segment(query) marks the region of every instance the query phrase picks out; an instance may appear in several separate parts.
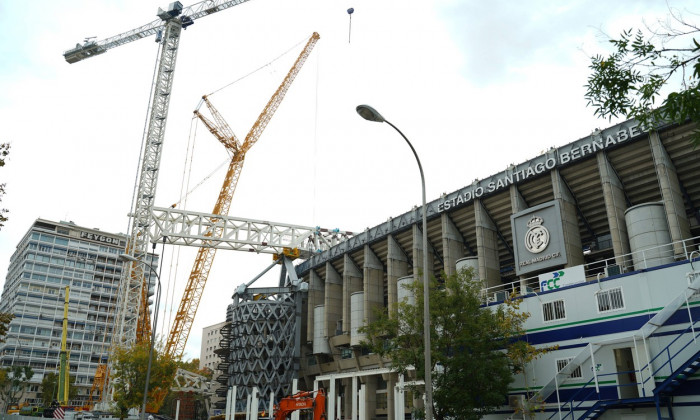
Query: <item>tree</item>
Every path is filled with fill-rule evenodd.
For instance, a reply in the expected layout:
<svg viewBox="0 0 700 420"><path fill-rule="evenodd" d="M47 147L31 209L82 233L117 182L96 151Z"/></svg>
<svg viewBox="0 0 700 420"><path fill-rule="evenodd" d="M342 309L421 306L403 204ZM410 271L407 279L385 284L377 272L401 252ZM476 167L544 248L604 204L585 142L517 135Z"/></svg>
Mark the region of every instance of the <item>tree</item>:
<svg viewBox="0 0 700 420"><path fill-rule="evenodd" d="M503 304L495 309L482 307L481 284L472 280L473 270L463 270L459 273L449 276L440 285L434 278L431 284L430 295L431 347L435 390L433 396L435 418L439 420L448 418L479 419L505 403L512 375L520 370L520 363L509 357L506 350L519 341L524 331L522 325L527 316ZM396 308L377 313L376 319L360 329L366 336L366 344L374 352L389 359L392 369L406 376L410 367L415 367L417 378L424 378L424 341L421 333L423 324L423 283L419 281L409 285L408 290L416 299L417 304L401 301Z"/></svg>
<svg viewBox="0 0 700 420"><path fill-rule="evenodd" d="M594 114L604 118L610 118L622 116L637 119L645 130L653 129L663 122L682 124L689 120L696 123L700 122L700 93L698 85L700 78L700 45L695 37L700 31L700 27L685 20L678 11L670 10L669 21L659 23L654 27L646 27L644 31L630 29L622 32L618 39L609 39L614 51L606 57L599 55L592 57L590 68L592 72L588 79L585 98L595 109ZM700 143L700 131L696 130L690 140L697 147ZM658 101L668 92L659 107Z"/></svg>
<svg viewBox="0 0 700 420"><path fill-rule="evenodd" d="M21 399L26 389L27 385L32 378L34 373L30 366L11 366L6 368L0 369L0 398L4 404L2 412L5 412L8 405L13 404L17 404Z"/></svg>
<svg viewBox="0 0 700 420"><path fill-rule="evenodd" d="M0 342L4 342L5 340L6 335L8 331L11 320L14 319L14 314L8 313L0 313Z"/></svg>
<svg viewBox="0 0 700 420"><path fill-rule="evenodd" d="M128 411L133 408L140 409L143 399L150 347L149 343L139 343L128 349L124 348L117 349L114 356L115 358L113 378L115 382L115 389L114 400L121 419L125 417ZM153 352L149 384L149 396L161 389L168 389L177 369L177 364L175 360L163 354L162 350L155 348Z"/></svg>
<svg viewBox="0 0 700 420"><path fill-rule="evenodd" d="M51 372L45 374L42 380L41 387L41 396L44 406L48 406L57 399L58 387L58 374ZM70 376L69 381L69 400L74 399L77 395L77 388L74 384L75 380L74 376Z"/></svg>
<svg viewBox="0 0 700 420"><path fill-rule="evenodd" d="M4 167L6 157L9 155L10 145L9 143L2 143L0 146L0 167ZM4 224L8 219L6 215L9 211L6 209L0 209L0 230L4 225ZM5 188L6 184L1 182L0 187L0 203L5 193Z"/></svg>

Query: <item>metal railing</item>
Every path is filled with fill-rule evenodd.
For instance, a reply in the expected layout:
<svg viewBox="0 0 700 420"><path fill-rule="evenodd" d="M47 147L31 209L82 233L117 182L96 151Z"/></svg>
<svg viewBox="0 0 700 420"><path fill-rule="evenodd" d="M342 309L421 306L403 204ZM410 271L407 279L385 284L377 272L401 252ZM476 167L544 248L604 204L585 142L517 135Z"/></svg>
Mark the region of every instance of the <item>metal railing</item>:
<svg viewBox="0 0 700 420"><path fill-rule="evenodd" d="M636 272L684 260L689 260L694 251L697 257L700 240L700 236L695 237L658 246L585 264L584 269L587 281L593 281L619 274ZM540 292L539 277L534 276L507 283L482 289L482 296L485 304L501 301L513 292L517 295L526 295Z"/></svg>
<svg viewBox="0 0 700 420"><path fill-rule="evenodd" d="M557 404L559 409L547 419L554 419L557 415L560 420L564 420L568 418L575 419L575 413L584 409L589 410L600 401L615 401L621 399L605 400L600 400L600 391L598 385L603 377L610 376L616 379L622 374L633 374L635 378L641 378L641 380L622 384L618 383L614 386L619 390L626 387L636 387L641 390L641 395L634 398L646 398L651 400L655 395L647 395L646 386L652 381L652 385L656 388L656 377L664 369L668 367L671 377L677 373L672 364L677 361L677 366L681 366L689 360L692 355L678 359L688 347L696 343L700 336L700 332L696 332L696 327L700 320L689 323L688 327L677 335L674 339L650 359L648 363L637 370L619 371L599 375L595 374L591 379L582 386L565 402ZM687 337L690 332L690 337L687 342L681 341L683 337ZM599 395L597 399L589 399L595 394ZM665 360L661 363L663 355L667 356ZM590 405L583 405L587 403L593 403ZM619 391L618 396L623 394Z"/></svg>

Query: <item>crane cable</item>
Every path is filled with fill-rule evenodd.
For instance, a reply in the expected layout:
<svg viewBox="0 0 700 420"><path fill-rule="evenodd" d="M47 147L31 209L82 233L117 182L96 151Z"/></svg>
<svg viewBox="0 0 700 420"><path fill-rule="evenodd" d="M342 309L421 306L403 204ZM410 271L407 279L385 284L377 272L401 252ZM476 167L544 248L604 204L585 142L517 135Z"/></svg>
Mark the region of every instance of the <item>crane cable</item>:
<svg viewBox="0 0 700 420"><path fill-rule="evenodd" d="M178 207L183 203L185 209L187 205L187 200L190 195L207 181L225 165L230 163L230 158L228 157L217 167L200 181L193 188L189 188L191 177L196 139L196 135L199 119L193 116L191 121L190 134L188 138L187 149L181 183L180 199L170 206L173 208ZM172 323L173 313L175 309L175 289L174 284L177 278L177 274L179 266L180 252L180 247L171 247L170 267L165 296L166 296L166 302L164 310L168 315L168 319L167 323L160 323L161 336L164 336L164 329L170 330ZM243 80L265 68L270 66L292 51L298 48L299 45L307 41L306 37L270 61L263 65L227 84L213 91L205 96L210 96ZM195 110L200 109L204 102L201 98ZM318 71L317 73L317 86L318 84ZM183 189L187 192L182 193ZM176 252L174 248L178 248Z"/></svg>
<svg viewBox="0 0 700 420"><path fill-rule="evenodd" d="M229 87L271 65L292 51L296 50L298 46L307 41L308 39L304 38L288 49L270 61L265 64L227 84L204 96L210 96L224 89ZM230 157L228 157L210 173L201 180L193 187L189 190L189 177L187 181L187 191L183 196L182 192L178 201L171 205L172 209L178 206L184 201L186 206L186 198L212 177L216 173L226 165L230 163ZM201 98L196 107L197 112L199 110L204 102ZM199 120L193 116L192 119L198 122ZM192 161L190 161L190 171L191 169ZM318 83L318 71L317 73L317 85ZM190 151L188 142L188 152Z"/></svg>
<svg viewBox="0 0 700 420"><path fill-rule="evenodd" d="M313 144L313 162L318 162L317 157L318 151L318 109L319 87L319 77L321 62L321 53L322 49L318 48L316 63L315 97L314 100L314 121ZM313 179L312 186L313 184L312 199L312 222L316 223L317 182L317 165L313 165Z"/></svg>
<svg viewBox="0 0 700 420"><path fill-rule="evenodd" d="M308 38L304 38L284 52L279 55L267 63L260 66L254 70L223 86L213 91L205 96L210 96L220 91L233 85L246 78L271 65L292 51L297 49L298 46L306 42ZM203 102L201 99L196 109L199 110Z"/></svg>
<svg viewBox="0 0 700 420"><path fill-rule="evenodd" d="M170 207L174 208L181 203L184 203L184 208L186 208L189 195L194 189L190 190L183 195L183 191L188 191L190 182L197 136L198 120L194 117L190 121L190 126L183 169L181 177L180 199ZM168 313L168 322L161 324L161 333L162 335L167 324L167 331L169 331L172 323L173 314L175 307L175 285L179 268L180 254L181 247L174 247L178 250L171 250L170 266L166 292L166 302L164 312ZM202 185L201 181L197 186Z"/></svg>

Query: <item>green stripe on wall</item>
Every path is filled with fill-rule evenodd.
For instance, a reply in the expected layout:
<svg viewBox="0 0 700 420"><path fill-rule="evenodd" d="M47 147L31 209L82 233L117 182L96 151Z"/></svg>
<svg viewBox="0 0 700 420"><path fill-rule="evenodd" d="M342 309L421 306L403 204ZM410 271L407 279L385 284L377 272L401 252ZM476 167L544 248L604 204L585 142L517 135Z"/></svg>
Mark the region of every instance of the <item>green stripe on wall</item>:
<svg viewBox="0 0 700 420"><path fill-rule="evenodd" d="M536 332L566 327L588 323L593 323L601 321L624 318L636 315L645 314L655 315L655 313L663 309L663 307L657 307L638 311L606 316L579 321L572 322L531 329L527 330L527 333L531 333ZM700 305L700 301L696 302L691 302L689 306L695 306ZM686 306L684 303L681 308Z"/></svg>

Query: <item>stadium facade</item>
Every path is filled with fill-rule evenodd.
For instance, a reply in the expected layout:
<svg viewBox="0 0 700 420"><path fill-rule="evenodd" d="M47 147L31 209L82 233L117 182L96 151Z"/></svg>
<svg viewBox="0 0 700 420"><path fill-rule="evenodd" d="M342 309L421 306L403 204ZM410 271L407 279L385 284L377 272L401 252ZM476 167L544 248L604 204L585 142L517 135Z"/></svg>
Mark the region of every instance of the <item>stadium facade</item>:
<svg viewBox="0 0 700 420"><path fill-rule="evenodd" d="M688 142L695 125L666 125L647 133L634 121L627 121L547 151L534 158L445 195L427 204L429 249L422 248L421 208L416 208L369 229L296 266L296 273L308 286L299 332L301 340L297 388L310 390L322 387L328 391L328 418L401 419L410 415L411 404L421 404L407 396L408 384L416 378L403 378L392 372L387 361L367 352L357 328L373 320L374 309L394 305L403 293L398 285L401 278L418 279L423 269L423 252L428 252L430 274L454 273L458 266L473 267L484 286L484 306L501 305L506 295L515 291L523 300L521 308L531 313L526 325L529 341L539 347L558 343L559 348L532 363L527 383L518 377L495 418L522 418L522 411L538 406L537 418L561 417L580 418L693 418L700 415L700 382L694 372L700 365L700 344L693 341L695 319L700 318L700 295L694 293L700 262L693 263L700 241L700 152Z"/></svg>

